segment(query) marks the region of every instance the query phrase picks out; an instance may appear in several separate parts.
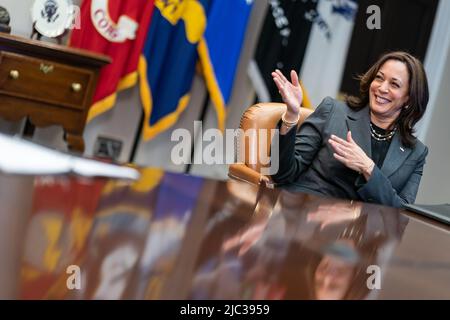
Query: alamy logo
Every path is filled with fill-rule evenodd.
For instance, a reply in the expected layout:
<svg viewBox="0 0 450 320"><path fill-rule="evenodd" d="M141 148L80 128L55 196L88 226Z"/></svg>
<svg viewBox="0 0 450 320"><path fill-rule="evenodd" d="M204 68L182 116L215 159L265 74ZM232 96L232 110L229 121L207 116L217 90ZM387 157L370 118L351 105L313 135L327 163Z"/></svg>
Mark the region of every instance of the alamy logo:
<svg viewBox="0 0 450 320"><path fill-rule="evenodd" d="M381 29L381 10L379 6L375 5L370 5L369 7L368 5L366 12L367 14L371 14L368 18L366 22L366 25L369 30L372 30L377 29L377 30Z"/></svg>
<svg viewBox="0 0 450 320"><path fill-rule="evenodd" d="M66 285L69 290L80 290L81 288L81 270L79 266L75 265L71 265L67 267L66 272L69 276L66 281Z"/></svg>
<svg viewBox="0 0 450 320"><path fill-rule="evenodd" d="M264 175L272 175L278 172L279 164L279 129L249 129L245 130L239 129L226 129L224 134L219 130L214 128L203 131L202 125L202 121L194 121L194 137L200 137L197 142L193 163L191 158L191 154L193 142L193 138L189 130L183 128L179 128L173 131L171 137L171 141L178 143L171 149L171 160L175 165L188 164L205 164L209 165L222 164L244 163L252 165L259 164L261 165L260 173Z"/></svg>
<svg viewBox="0 0 450 320"><path fill-rule="evenodd" d="M375 265L371 265L367 267L366 273L371 275L367 278L366 284L368 289L372 290L377 289L377 290L381 289L381 269L379 266Z"/></svg>

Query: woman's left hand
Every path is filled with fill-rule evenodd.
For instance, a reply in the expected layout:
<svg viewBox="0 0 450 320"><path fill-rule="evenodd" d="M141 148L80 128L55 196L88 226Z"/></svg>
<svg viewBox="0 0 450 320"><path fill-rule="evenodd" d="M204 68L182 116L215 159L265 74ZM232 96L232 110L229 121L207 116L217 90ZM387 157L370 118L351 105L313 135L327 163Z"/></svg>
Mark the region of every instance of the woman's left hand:
<svg viewBox="0 0 450 320"><path fill-rule="evenodd" d="M347 167L360 173L364 175L366 181L368 181L372 173L375 164L365 153L352 138L350 130L347 134L347 140L344 140L332 134L331 137L328 141L331 145L335 152L333 155L336 159L342 163Z"/></svg>

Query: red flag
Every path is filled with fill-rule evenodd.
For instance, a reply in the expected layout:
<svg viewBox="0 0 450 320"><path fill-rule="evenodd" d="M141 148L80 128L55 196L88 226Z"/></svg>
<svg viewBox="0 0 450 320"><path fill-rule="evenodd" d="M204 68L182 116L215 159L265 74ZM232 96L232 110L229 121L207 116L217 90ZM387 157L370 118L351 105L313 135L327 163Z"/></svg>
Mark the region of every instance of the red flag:
<svg viewBox="0 0 450 320"><path fill-rule="evenodd" d="M88 121L113 107L117 92L135 85L137 81L137 68L138 62L148 30L154 6L154 0L129 0L125 1L93 0L83 0L81 7L81 27L72 31L70 46L89 50L110 56L113 62L101 70L93 100L93 104L88 112Z"/></svg>

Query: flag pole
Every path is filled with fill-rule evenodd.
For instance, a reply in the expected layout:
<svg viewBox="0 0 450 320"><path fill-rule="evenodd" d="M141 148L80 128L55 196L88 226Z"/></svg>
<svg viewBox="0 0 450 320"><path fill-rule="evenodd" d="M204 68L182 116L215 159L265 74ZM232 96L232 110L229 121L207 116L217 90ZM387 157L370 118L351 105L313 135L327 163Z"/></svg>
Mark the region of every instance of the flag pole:
<svg viewBox="0 0 450 320"><path fill-rule="evenodd" d="M144 113L141 107L141 112L140 119L138 124L138 128L136 132L133 144L130 155L129 159L129 163L133 163L137 150L140 139L142 135L142 132L144 120Z"/></svg>
<svg viewBox="0 0 450 320"><path fill-rule="evenodd" d="M205 119L208 106L210 102L210 96L208 90L206 90L206 94L204 98L199 120L203 123ZM193 161L194 161L195 146L195 141L197 141L197 137L194 137L191 144L191 150L190 161L187 165L184 173L188 174L191 170ZM197 133L201 135L202 135L202 132Z"/></svg>

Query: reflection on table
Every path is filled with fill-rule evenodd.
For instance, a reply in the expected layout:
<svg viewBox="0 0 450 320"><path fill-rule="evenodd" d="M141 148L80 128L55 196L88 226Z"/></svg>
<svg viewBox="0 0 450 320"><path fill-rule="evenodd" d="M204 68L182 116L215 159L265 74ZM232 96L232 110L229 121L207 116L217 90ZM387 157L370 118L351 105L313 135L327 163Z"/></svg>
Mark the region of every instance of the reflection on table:
<svg viewBox="0 0 450 320"><path fill-rule="evenodd" d="M450 283L450 236L445 226L436 226L405 211L369 204L320 197L299 193L261 188L235 181L217 181L149 168L141 170L142 177L138 182L71 176L43 176L34 178L32 189L33 194L30 212L24 212L23 245L5 259L19 258L16 274L10 270L10 278L17 277L16 286L6 298L37 299L368 299L391 298L450 298L450 291L444 283Z"/></svg>

